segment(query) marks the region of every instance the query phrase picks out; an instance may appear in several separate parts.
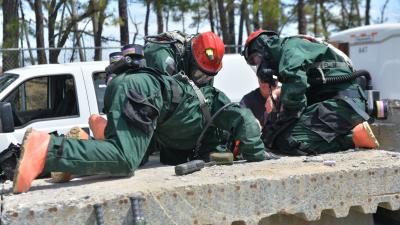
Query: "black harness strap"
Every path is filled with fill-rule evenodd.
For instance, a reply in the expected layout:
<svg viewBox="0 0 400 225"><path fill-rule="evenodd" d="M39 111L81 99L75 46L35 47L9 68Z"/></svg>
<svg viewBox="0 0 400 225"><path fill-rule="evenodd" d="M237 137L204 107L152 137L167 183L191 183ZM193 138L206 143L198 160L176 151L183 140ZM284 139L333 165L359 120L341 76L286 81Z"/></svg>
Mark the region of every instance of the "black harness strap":
<svg viewBox="0 0 400 225"><path fill-rule="evenodd" d="M363 109L356 105L356 103L350 98L362 98L362 97L359 92L360 91L352 90L346 90L344 91L339 91L337 95L332 98L337 99L339 99L345 102L360 116L366 121L370 123L374 123L374 119L367 114Z"/></svg>
<svg viewBox="0 0 400 225"><path fill-rule="evenodd" d="M181 102L182 96L181 97L182 92L175 80L169 80L172 92L172 103L179 104Z"/></svg>
<svg viewBox="0 0 400 225"><path fill-rule="evenodd" d="M207 100L202 92L193 81L186 76L186 75L181 72L173 76L177 78L177 79L182 80L189 83L195 92L197 96L200 103L200 107L203 115L206 121L206 123L209 123L211 120L211 113L207 103Z"/></svg>

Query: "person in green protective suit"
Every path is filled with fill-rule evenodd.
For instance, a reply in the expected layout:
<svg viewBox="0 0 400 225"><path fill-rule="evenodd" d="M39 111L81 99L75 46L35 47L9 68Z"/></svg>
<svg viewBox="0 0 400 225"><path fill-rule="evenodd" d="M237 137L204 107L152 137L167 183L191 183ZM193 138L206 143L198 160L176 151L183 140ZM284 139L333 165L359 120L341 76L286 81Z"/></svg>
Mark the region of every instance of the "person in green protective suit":
<svg viewBox="0 0 400 225"><path fill-rule="evenodd" d="M220 91L208 84L221 68L224 51L224 46L222 40L212 32L207 32L194 36L185 42L185 54L180 56L185 58L174 67L177 72L182 64L184 70L172 77L173 72L166 74L157 68L166 68L162 59L157 66L147 67L135 67L113 77L107 87L104 102L104 108L108 119L105 127L103 140L81 140L58 137L30 129L26 132L22 145L22 152L15 174L13 188L14 194L28 191L33 180L42 172L54 171L67 172L75 174L102 174L120 176L131 176L138 167L146 153L155 149L160 150L160 158L163 163L176 165L190 160L200 158L205 159L211 151L216 150L217 146L225 143L224 136L218 137L219 130L229 131L234 141L240 140L240 156L249 161L260 161L265 159L264 145L260 137L260 129L255 118L250 111L230 103L229 99ZM169 56L173 59L180 59L175 56L176 51L171 51ZM128 48L127 52L138 52L136 46L134 50ZM213 125L203 133L203 131L209 124ZM158 59L156 51L153 59ZM127 60L130 64L136 60ZM204 136L200 141L198 136ZM149 61L149 65L156 61ZM145 58L150 60L150 55Z"/></svg>
<svg viewBox="0 0 400 225"><path fill-rule="evenodd" d="M273 75L277 76L282 85L279 101L275 101L274 109L263 128L263 139L266 147L284 154L295 155L305 155L340 151L355 147L372 148L378 147L378 143L366 121L371 120L365 110L366 99L363 90L355 78L364 75L353 71L350 60L341 52L328 44L307 36L299 36L280 38L274 31L258 30L251 34L247 40L242 54L250 65L257 66L257 75L267 81L273 82Z"/></svg>

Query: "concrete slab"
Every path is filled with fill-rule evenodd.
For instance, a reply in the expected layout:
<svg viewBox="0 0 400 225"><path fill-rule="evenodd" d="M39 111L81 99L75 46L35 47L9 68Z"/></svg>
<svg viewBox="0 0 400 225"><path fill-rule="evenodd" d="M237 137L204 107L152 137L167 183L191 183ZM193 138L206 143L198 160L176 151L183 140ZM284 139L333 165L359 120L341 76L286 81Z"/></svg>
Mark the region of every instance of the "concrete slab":
<svg viewBox="0 0 400 225"><path fill-rule="evenodd" d="M341 218L337 218L333 217L329 214L323 212L320 219L316 221L306 221L294 216L290 215L280 214L272 215L271 217L263 218L258 225L316 225L358 225L356 224L363 225L374 225L373 218L371 214L363 214L355 210L350 209L348 216Z"/></svg>
<svg viewBox="0 0 400 225"><path fill-rule="evenodd" d="M17 195L11 194L11 183L6 183L1 216L3 225L24 224L95 224L95 216L93 205L99 202L103 207L105 224L132 224L133 220L129 197L140 196L146 198L142 205L144 217L148 224L231 224L235 221L239 224L258 224L262 219L277 215L292 215L304 221L315 221L320 219L322 214L337 218L343 218L349 215L350 209L363 214L375 213L378 205L395 211L400 208L400 153L372 150L330 154L310 158L305 162L306 157L285 157L279 160L224 166L214 166L186 176L174 176L174 167L162 167L138 170L133 178L86 177L77 179L65 184L53 184L46 180L36 180L30 192ZM335 160L335 166L324 165L323 160Z"/></svg>

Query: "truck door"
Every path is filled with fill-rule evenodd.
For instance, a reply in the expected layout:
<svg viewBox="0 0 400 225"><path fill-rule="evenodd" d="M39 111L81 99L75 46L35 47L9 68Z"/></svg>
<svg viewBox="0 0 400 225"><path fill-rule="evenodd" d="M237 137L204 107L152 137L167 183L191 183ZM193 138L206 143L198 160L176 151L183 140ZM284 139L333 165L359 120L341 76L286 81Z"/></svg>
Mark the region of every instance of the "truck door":
<svg viewBox="0 0 400 225"><path fill-rule="evenodd" d="M82 73L84 76L83 78L85 82L89 106L91 114L99 114L105 116L103 112L104 104L104 97L106 86L105 80L106 76L104 69L107 64L100 64L100 62L97 64L89 65L82 68Z"/></svg>
<svg viewBox="0 0 400 225"><path fill-rule="evenodd" d="M48 132L56 131L60 134L65 133L73 126L79 126L83 128L88 128L87 121L89 114L88 109L82 108L82 105L87 107L87 98L85 96L79 96L79 91L83 92L85 87L80 77L73 76L72 74L59 74L55 75L45 75L31 78L24 81L6 96L2 101L11 103L15 128L15 132L6 135L12 135L19 143L22 140L25 130L29 127ZM1 146L0 152L4 147ZM8 145L10 143L3 143ZM7 139L12 140L12 138Z"/></svg>

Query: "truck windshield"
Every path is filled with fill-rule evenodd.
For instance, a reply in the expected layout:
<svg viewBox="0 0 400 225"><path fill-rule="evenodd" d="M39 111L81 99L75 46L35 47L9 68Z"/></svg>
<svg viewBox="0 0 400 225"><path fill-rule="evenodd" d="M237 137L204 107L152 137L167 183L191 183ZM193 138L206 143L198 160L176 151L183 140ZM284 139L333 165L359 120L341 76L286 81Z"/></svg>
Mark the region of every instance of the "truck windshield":
<svg viewBox="0 0 400 225"><path fill-rule="evenodd" d="M1 92L7 87L14 81L18 78L18 75L14 74L2 74L4 75L0 75L0 92Z"/></svg>

